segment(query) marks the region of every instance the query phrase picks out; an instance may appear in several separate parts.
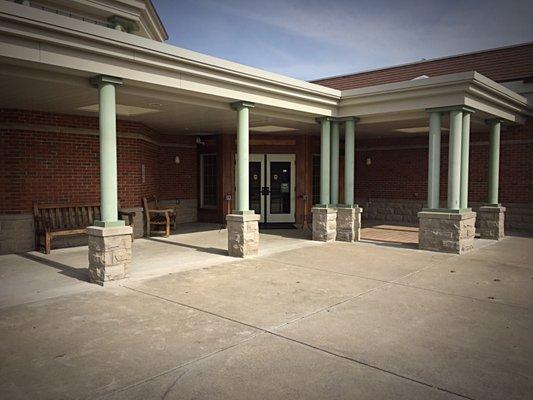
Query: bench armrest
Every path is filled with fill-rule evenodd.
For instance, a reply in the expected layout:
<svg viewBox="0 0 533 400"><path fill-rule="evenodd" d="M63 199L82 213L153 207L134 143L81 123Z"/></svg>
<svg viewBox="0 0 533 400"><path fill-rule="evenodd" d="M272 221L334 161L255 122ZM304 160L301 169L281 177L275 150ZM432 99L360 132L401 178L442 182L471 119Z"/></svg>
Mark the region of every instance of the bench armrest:
<svg viewBox="0 0 533 400"><path fill-rule="evenodd" d="M148 213L159 214L174 213L174 209L151 209L147 211Z"/></svg>
<svg viewBox="0 0 533 400"><path fill-rule="evenodd" d="M136 213L132 211L132 212L125 211L119 210L118 213L119 218L123 219L123 220L127 221L128 225L132 226L134 219Z"/></svg>

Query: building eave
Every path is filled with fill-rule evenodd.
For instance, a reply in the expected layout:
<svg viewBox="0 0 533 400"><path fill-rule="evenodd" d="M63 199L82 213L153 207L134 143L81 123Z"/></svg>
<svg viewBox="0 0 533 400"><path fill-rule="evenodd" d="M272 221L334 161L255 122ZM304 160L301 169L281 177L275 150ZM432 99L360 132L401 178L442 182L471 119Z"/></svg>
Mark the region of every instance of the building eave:
<svg viewBox="0 0 533 400"><path fill-rule="evenodd" d="M25 41L18 53L12 45L4 46L0 55L10 58L18 58L39 64L58 62L57 67L77 69L87 73L105 73L145 84L173 85L180 90L203 90L209 95L211 85L216 85L218 94L229 99L251 101L258 103L264 102L266 106L281 107L312 114L333 114L340 97L340 91L194 52L156 41L61 16L9 2L0 2L0 33L4 42L19 40ZM53 51L65 56L74 51L78 53L80 62L71 57L60 62L43 56L45 51ZM92 62L83 63L83 56Z"/></svg>
<svg viewBox="0 0 533 400"><path fill-rule="evenodd" d="M415 80L392 83L342 91L339 106L339 116L351 115L368 116L378 113L392 113L422 111L427 108L445 107L462 105L472 107L501 118L510 122L523 123L526 117L532 115L532 110L526 98L474 71L470 71Z"/></svg>

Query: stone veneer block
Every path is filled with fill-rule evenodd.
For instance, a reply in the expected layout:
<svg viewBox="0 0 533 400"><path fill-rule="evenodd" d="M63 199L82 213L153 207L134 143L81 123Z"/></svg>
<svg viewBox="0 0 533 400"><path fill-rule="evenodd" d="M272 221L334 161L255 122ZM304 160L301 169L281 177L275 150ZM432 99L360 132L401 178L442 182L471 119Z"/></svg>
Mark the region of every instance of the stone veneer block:
<svg viewBox="0 0 533 400"><path fill-rule="evenodd" d="M313 240L320 241L328 242L336 240L337 218L337 209L333 208L325 207L313 207L311 211L313 215L312 228L312 236Z"/></svg>
<svg viewBox="0 0 533 400"><path fill-rule="evenodd" d="M336 233L336 241L353 242L360 240L361 218L362 208L356 207L338 207L337 210Z"/></svg>
<svg viewBox="0 0 533 400"><path fill-rule="evenodd" d="M419 248L425 250L461 254L473 249L475 231L476 213L471 211L454 213L443 211L423 211L418 213L419 221Z"/></svg>
<svg viewBox="0 0 533 400"><path fill-rule="evenodd" d="M499 206L483 206L479 208L478 214L478 222L480 238L484 239L499 240L505 237L504 230L505 214L506 208L498 205Z"/></svg>
<svg viewBox="0 0 533 400"><path fill-rule="evenodd" d="M226 217L228 233L228 255L235 257L244 257L256 255L258 254L259 246L259 229L258 222L261 216L251 213L249 214L228 214Z"/></svg>
<svg viewBox="0 0 533 400"><path fill-rule="evenodd" d="M131 262L132 248L132 239L131 241L132 229L130 226L114 227L105 228L101 227L91 226L87 228L89 253L89 281L103 286L109 282L127 278Z"/></svg>

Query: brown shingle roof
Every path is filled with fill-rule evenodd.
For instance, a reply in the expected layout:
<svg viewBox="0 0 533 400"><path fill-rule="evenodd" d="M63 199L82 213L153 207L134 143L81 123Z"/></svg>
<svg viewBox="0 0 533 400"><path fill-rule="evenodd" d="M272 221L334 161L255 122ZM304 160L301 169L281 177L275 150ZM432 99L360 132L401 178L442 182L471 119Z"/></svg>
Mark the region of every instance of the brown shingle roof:
<svg viewBox="0 0 533 400"><path fill-rule="evenodd" d="M467 54L397 66L347 75L316 80L311 82L341 90L350 89L409 80L424 75L431 77L459 72L476 71L495 81L500 82L533 78L533 42L530 43Z"/></svg>

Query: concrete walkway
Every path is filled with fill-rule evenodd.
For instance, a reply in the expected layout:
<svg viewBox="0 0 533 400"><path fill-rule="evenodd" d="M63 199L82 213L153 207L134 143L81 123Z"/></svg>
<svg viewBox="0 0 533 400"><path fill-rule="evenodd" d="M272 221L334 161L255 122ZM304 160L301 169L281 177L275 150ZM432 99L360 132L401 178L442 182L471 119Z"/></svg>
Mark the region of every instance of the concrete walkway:
<svg viewBox="0 0 533 400"><path fill-rule="evenodd" d="M68 398L147 399L531 399L533 385L533 239L511 237L461 256L456 256L362 243L335 243L292 247L284 251L272 251L250 260L225 262L206 268L191 269L151 279L132 280L119 287L94 289L0 309L0 399L64 399Z"/></svg>
<svg viewBox="0 0 533 400"><path fill-rule="evenodd" d="M69 248L53 249L49 256L38 251L16 254L0 255L0 308L85 291L99 290L100 288L88 282L88 252L87 245ZM137 239L132 243L133 259L130 271L130 280L135 281L230 262L235 262L235 258L227 256L227 229L221 229L220 224L192 223L179 225L177 231L169 237L154 237ZM310 231L295 230L270 230L262 231L260 237L261 244L260 256L304 246L314 246L322 244L311 241Z"/></svg>

